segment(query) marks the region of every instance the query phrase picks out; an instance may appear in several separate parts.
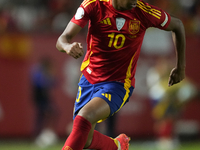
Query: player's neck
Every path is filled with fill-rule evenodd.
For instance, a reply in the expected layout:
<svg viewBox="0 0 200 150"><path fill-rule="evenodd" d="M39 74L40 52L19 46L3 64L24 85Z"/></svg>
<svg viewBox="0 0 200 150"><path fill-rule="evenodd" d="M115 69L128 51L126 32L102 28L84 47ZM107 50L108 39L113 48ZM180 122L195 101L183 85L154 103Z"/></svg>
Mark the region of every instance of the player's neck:
<svg viewBox="0 0 200 150"><path fill-rule="evenodd" d="M112 6L117 10L121 10L120 7L118 0L112 0Z"/></svg>
<svg viewBox="0 0 200 150"><path fill-rule="evenodd" d="M129 1L119 0L112 0L112 5L114 8L115 9L119 11L122 11L131 10L135 7L136 7L137 0L136 2L136 0L132 2L132 5Z"/></svg>

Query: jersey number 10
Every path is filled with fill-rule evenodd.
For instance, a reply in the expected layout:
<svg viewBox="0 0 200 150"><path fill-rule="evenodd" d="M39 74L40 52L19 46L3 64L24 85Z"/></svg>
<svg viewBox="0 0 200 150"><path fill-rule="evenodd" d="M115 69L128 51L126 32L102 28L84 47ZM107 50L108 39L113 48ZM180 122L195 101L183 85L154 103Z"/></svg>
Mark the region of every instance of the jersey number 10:
<svg viewBox="0 0 200 150"><path fill-rule="evenodd" d="M109 47L113 46L112 45L117 49L122 48L124 46L125 40L126 39L124 35L122 34L117 34L115 37L115 33L110 33L112 34L108 34L108 36L110 39L108 46ZM118 43L118 42L121 37L121 43Z"/></svg>

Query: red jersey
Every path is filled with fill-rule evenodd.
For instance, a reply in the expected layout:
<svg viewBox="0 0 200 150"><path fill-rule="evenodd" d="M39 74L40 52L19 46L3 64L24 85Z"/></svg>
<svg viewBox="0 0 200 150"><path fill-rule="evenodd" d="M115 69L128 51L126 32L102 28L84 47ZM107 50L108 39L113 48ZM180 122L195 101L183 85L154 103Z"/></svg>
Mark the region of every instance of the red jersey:
<svg viewBox="0 0 200 150"><path fill-rule="evenodd" d="M146 29L150 27L156 27L162 29L166 29L170 22L170 18L169 14L158 8L142 1L143 0L138 0L136 7L131 10L120 11L115 9L112 5L112 0L84 0L74 16L71 21L80 26L83 27L89 22L87 40L87 51L84 59L81 66L81 70L82 72L89 82L93 84L105 81L117 81L122 82L127 84L124 85L128 87L135 85L135 75L136 67L139 56L142 43Z"/></svg>

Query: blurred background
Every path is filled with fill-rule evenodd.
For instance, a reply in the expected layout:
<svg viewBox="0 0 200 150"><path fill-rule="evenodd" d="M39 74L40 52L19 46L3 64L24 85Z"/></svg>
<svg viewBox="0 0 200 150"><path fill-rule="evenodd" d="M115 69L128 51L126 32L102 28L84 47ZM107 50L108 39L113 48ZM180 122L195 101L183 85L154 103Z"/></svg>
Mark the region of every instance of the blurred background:
<svg viewBox="0 0 200 150"><path fill-rule="evenodd" d="M58 37L65 28L67 24L75 13L82 0L0 0L0 150L3 143L10 140L15 141L17 139L29 141L40 148L44 148L54 144L66 138L71 129L73 106L78 87L77 85L80 74L79 68L83 58L76 60L57 50L55 46ZM173 149L182 142L189 141L199 141L200 137L200 95L199 91L200 81L200 62L199 58L200 54L200 0L144 0L147 2L161 8L171 14L181 19L185 25L187 45L186 46L186 80L173 88L168 88L167 81L170 71L175 65L175 55L172 34L168 32L157 29L151 28L147 30L142 47L141 56L138 63L136 78L136 88L128 104L114 118L103 123L98 128L101 132L114 136L122 132L127 133L132 139L132 141L156 141L158 149ZM82 43L86 51L86 40L87 26L81 32L74 40ZM197 146L194 150L198 150Z"/></svg>

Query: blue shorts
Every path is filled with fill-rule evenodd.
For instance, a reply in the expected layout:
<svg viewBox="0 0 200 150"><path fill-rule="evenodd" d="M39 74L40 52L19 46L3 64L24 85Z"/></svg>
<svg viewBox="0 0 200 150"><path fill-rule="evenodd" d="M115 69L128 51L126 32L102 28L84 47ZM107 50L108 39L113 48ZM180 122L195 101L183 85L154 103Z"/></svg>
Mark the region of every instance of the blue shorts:
<svg viewBox="0 0 200 150"><path fill-rule="evenodd" d="M110 112L110 116L111 116L118 111L128 102L130 97L132 94L134 88L132 86L128 88L125 88L123 83L115 81L110 82L105 82L94 84L89 83L87 79L86 79L84 75L82 75L79 82L79 86L77 95L74 107L74 111L73 120L81 108L85 105L92 99L95 97L99 97L103 99L109 104L111 113Z"/></svg>

